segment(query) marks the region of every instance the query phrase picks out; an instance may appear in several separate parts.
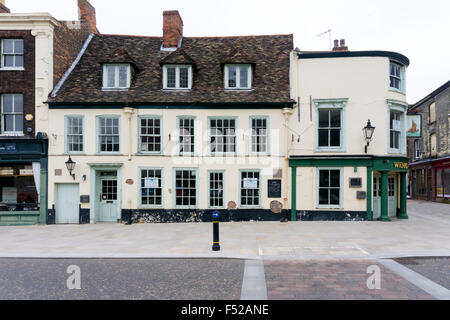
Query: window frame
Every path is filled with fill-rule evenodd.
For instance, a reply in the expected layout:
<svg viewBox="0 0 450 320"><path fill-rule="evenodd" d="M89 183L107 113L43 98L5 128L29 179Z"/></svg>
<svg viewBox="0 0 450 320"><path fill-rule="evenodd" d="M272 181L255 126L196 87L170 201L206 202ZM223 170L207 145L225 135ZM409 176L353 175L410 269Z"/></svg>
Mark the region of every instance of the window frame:
<svg viewBox="0 0 450 320"><path fill-rule="evenodd" d="M389 154L406 154L406 114L407 106L402 105L394 103L388 101L387 126L387 148ZM391 118L391 112L396 112L400 114L400 123L401 121L399 144L399 148L391 148L391 121L390 116Z"/></svg>
<svg viewBox="0 0 450 320"><path fill-rule="evenodd" d="M342 99L315 99L314 101L316 109L315 112L315 152L346 152L346 105L348 101L347 97ZM322 110L340 110L341 125L340 128L341 132L340 137L340 147L327 147L319 146L319 112Z"/></svg>
<svg viewBox="0 0 450 320"><path fill-rule="evenodd" d="M343 209L343 205L344 183L344 168L342 167L317 167L316 170L316 208L319 209ZM320 171L330 171L332 170L339 171L340 173L339 201L339 205L332 205L330 204L326 205L320 204L320 198L319 200L320 190ZM329 186L328 189L330 189Z"/></svg>
<svg viewBox="0 0 450 320"><path fill-rule="evenodd" d="M102 90L110 91L114 91L116 90L121 91L125 91L129 89L131 84L131 68L130 64L124 63L107 63L103 64L103 85ZM127 68L127 85L124 87L120 87L120 67L122 66L126 66ZM115 69L115 85L116 86L112 87L107 86L108 84L108 67L114 67Z"/></svg>
<svg viewBox="0 0 450 320"><path fill-rule="evenodd" d="M225 90L252 90L253 80L253 68L251 64L225 64L224 69L224 81L225 87L224 85ZM236 77L236 87L230 87L229 84L229 67L233 67L237 68ZM240 84L240 78L241 68L245 68L243 67L247 68L248 73L247 76L247 82L248 86L243 88Z"/></svg>
<svg viewBox="0 0 450 320"><path fill-rule="evenodd" d="M429 114L428 119L430 121L428 121L430 125L435 123L436 121L436 102L434 101L428 105L428 110ZM432 117L433 118L433 122L432 119ZM433 117L432 116L433 113Z"/></svg>
<svg viewBox="0 0 450 320"><path fill-rule="evenodd" d="M184 91L191 90L192 88L193 80L193 76L192 65L188 64L164 64L163 67L163 90L172 91ZM181 88L180 85L180 69L182 68L187 68L188 70L188 87L186 88ZM169 68L175 68L175 88L168 87L168 85L167 80L168 82L167 69Z"/></svg>
<svg viewBox="0 0 450 320"><path fill-rule="evenodd" d="M137 117L138 121L138 149L138 154L151 155L163 155L163 145L164 147L163 140L163 117L159 115L141 115ZM142 150L141 131L142 125L141 120L144 120L142 119L147 119L160 120L160 136L159 134L160 140L160 151L144 151ZM156 136L158 135L154 135L152 136Z"/></svg>
<svg viewBox="0 0 450 320"><path fill-rule="evenodd" d="M176 126L177 134L176 132L177 155L182 156L195 156L197 153L197 146L198 142L196 140L196 132L197 128L196 121L196 117L194 116L178 116L176 117L177 121ZM193 146L193 150L190 152L181 151L181 145L180 124L180 120L192 120L193 122L193 132L192 136L194 140Z"/></svg>
<svg viewBox="0 0 450 320"><path fill-rule="evenodd" d="M249 119L249 128L250 132L249 137L249 154L252 155L263 155L267 156L271 154L271 149L270 151L271 146L270 139L270 117L268 116L260 116L256 115L254 116L250 116ZM253 128L252 124L253 120L265 120L266 122L266 151L264 152L253 151L253 137L254 137L253 133Z"/></svg>
<svg viewBox="0 0 450 320"><path fill-rule="evenodd" d="M260 209L263 207L262 204L263 181L263 178L260 169L239 169L239 176L238 184L239 182L238 204L238 208L243 209ZM259 189L258 187L259 193L259 198L258 200L259 204L257 205L242 205L242 181L243 183L242 177L242 173L243 173L246 172L259 173ZM251 190L255 190L257 189L253 189Z"/></svg>
<svg viewBox="0 0 450 320"><path fill-rule="evenodd" d="M208 188L207 189L207 193L208 209L225 209L226 207L226 171L224 170L208 170L207 173L207 184ZM211 187L210 182L211 184L211 174L215 174L216 173L221 173L222 175L223 190L222 194L223 202L223 206L211 206L211 199L210 195Z"/></svg>
<svg viewBox="0 0 450 320"><path fill-rule="evenodd" d="M398 62L390 60L389 67L389 73L388 71L389 77L389 90L392 91L398 92L404 94L406 93L406 73L405 71L406 67L402 64ZM398 66L400 69L400 77L391 74L391 66L393 65ZM399 88L393 87L391 85L391 77L394 77L398 79L400 84Z"/></svg>
<svg viewBox="0 0 450 320"><path fill-rule="evenodd" d="M173 171L173 191L174 189L173 196L173 208L178 209L197 209L199 208L200 198L199 200L200 195L199 190L199 169L197 168L182 168L174 167L172 173ZM196 202L195 206L193 206L177 205L177 201L176 203L177 198L176 173L176 172L180 170L183 171L194 171L196 175Z"/></svg>
<svg viewBox="0 0 450 320"><path fill-rule="evenodd" d="M3 93L5 94L0 94L0 135L3 136L24 136L24 130L25 128L23 118L24 120L24 95L19 93ZM6 131L4 127L4 117L5 113L3 112L4 106L4 97L6 96L12 96L13 98L13 107L15 110L15 96L22 96L22 113L14 112L9 112L5 114L10 115L17 116L21 115L22 125L22 130L20 131ZM15 120L14 122L14 130L15 128Z"/></svg>
<svg viewBox="0 0 450 320"><path fill-rule="evenodd" d="M238 127L238 117L236 116L211 116L207 118L208 124L207 128L208 132L208 147L207 151L209 156L234 156L238 154L238 137L237 133ZM211 122L213 120L234 120L235 122L235 127L234 131L235 143L234 147L235 151L233 152L212 152L211 137L212 139Z"/></svg>
<svg viewBox="0 0 450 320"><path fill-rule="evenodd" d="M138 208L143 209L160 209L164 208L165 202L164 186L164 182L165 176L163 167L138 167L138 195L137 193L138 201ZM143 204L142 201L142 170L160 170L161 172L161 205L157 205Z"/></svg>
<svg viewBox="0 0 450 320"><path fill-rule="evenodd" d="M21 71L25 70L24 65L25 67L25 43L24 39L18 38L2 38L0 42L0 70L4 70L9 71L7 70L16 71ZM22 41L23 52L21 54L19 53L4 53L3 51L4 45L4 41L6 40L13 40L14 42L14 49L15 47L15 41ZM10 67L6 67L4 64L4 57L6 56L14 56L14 65L16 62L16 56L22 56L23 58L23 66L18 67L16 66Z"/></svg>
<svg viewBox="0 0 450 320"><path fill-rule="evenodd" d="M121 153L122 147L121 138L121 116L119 115L98 115L96 118L96 133L97 147L96 145L97 154L106 155L120 155ZM117 135L119 138L119 151L101 151L101 143L100 134L101 130L100 123L101 119L107 119L109 118L114 119L118 119L118 126L119 132Z"/></svg>
<svg viewBox="0 0 450 320"><path fill-rule="evenodd" d="M415 139L417 140L414 140L414 154L415 160L417 160L421 158L420 144L420 140L419 139Z"/></svg>
<svg viewBox="0 0 450 320"><path fill-rule="evenodd" d="M66 115L64 116L65 130L65 154L85 154L85 141L86 143L85 134L86 129L85 124L85 119L84 115ZM76 118L81 119L82 131L81 138L82 136L82 145L83 151L70 151L69 148L69 138L68 140L69 134L69 119L71 118Z"/></svg>

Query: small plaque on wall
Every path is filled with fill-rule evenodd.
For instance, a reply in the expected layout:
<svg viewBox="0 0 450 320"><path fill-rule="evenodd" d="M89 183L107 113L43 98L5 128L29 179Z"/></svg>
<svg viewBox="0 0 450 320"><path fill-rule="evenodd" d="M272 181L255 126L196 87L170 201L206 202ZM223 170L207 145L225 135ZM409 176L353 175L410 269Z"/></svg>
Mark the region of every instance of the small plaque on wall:
<svg viewBox="0 0 450 320"><path fill-rule="evenodd" d="M281 180L268 180L268 198L280 198L282 197L281 193L282 189Z"/></svg>
<svg viewBox="0 0 450 320"><path fill-rule="evenodd" d="M80 198L80 203L89 203L90 201L90 196L88 195L81 195Z"/></svg>

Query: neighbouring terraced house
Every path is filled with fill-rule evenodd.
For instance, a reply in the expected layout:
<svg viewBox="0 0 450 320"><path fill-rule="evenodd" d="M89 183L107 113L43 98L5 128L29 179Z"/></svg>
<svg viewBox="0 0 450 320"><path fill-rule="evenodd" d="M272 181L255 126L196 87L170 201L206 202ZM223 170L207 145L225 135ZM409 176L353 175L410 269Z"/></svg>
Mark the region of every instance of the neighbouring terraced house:
<svg viewBox="0 0 450 320"><path fill-rule="evenodd" d="M47 101L48 95L56 82L70 65L90 33L97 32L95 25L95 10L87 0L78 0L80 16L79 21L59 21L47 13L11 13L4 0L0 0L0 98L1 110L0 143L0 225L45 224L47 215L47 188L48 174L47 167L48 138L52 124L49 120Z"/></svg>

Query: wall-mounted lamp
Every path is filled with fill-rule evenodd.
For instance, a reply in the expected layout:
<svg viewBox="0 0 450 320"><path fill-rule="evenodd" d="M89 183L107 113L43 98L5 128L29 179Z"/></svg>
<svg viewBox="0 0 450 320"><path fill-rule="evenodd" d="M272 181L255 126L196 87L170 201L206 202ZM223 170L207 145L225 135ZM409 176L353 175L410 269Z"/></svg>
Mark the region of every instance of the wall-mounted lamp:
<svg viewBox="0 0 450 320"><path fill-rule="evenodd" d="M367 125L363 129L365 137L367 143L365 147L365 152L367 155L368 149L368 148L373 137L373 136L375 129L376 128L371 125L370 119L369 118Z"/></svg>
<svg viewBox="0 0 450 320"><path fill-rule="evenodd" d="M75 174L72 174L73 171L75 167L76 163L76 162L73 161L69 155L69 159L66 163L67 170L68 170L70 174L73 178L75 181Z"/></svg>

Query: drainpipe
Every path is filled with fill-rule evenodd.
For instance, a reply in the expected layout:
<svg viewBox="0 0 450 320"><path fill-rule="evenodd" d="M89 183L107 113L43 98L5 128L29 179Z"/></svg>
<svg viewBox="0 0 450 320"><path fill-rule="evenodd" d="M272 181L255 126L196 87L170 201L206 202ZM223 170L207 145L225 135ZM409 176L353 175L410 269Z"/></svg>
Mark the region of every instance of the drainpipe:
<svg viewBox="0 0 450 320"><path fill-rule="evenodd" d="M289 121L290 117L293 113L293 109L291 108L285 107L282 112L283 112L284 120L284 139L285 143L284 168L284 173L285 178L282 180L284 181L283 186L283 203L284 201L283 207L286 208L288 207L288 181L289 173L288 175L289 169L289 148L290 150L289 143L290 143L288 138L289 132L288 127L289 129Z"/></svg>
<svg viewBox="0 0 450 320"><path fill-rule="evenodd" d="M132 125L131 127L132 121L132 117L134 113L134 109L129 107L124 108L125 115L127 115L129 132L128 136L129 136L128 156L128 161L131 161L132 149L132 136L133 138L132 129Z"/></svg>

